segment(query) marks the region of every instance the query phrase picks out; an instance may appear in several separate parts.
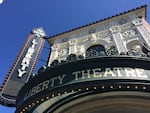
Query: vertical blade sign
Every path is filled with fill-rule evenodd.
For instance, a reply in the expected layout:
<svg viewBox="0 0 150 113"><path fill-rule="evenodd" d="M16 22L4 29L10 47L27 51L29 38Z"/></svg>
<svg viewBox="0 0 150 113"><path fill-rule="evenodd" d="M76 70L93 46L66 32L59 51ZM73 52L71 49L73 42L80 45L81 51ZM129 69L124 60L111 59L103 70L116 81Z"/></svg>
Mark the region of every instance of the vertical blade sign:
<svg viewBox="0 0 150 113"><path fill-rule="evenodd" d="M21 88L28 80L31 74L33 74L34 69L38 61L38 59L42 50L45 41L46 35L46 34L42 28L36 28L38 29L33 29L31 33L28 37L25 43L20 51L20 52L15 61L13 65L5 79L1 90L0 91L1 96L0 97L0 103L7 106L15 106L16 99L17 95Z"/></svg>

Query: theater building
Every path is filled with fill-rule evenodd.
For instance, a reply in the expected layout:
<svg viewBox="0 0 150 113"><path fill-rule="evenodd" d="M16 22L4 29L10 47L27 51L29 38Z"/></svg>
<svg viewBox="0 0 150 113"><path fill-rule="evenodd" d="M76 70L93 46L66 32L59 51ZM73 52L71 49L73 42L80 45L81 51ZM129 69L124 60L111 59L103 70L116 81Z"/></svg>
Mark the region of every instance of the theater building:
<svg viewBox="0 0 150 113"><path fill-rule="evenodd" d="M130 113L134 112L139 113L150 113L150 26L146 20L146 6L142 6L137 8L118 14L114 16L103 19L68 31L52 36L47 39L51 47L51 52L47 61L47 67L41 67L37 75L31 78L21 89L17 97L16 106L16 113Z"/></svg>

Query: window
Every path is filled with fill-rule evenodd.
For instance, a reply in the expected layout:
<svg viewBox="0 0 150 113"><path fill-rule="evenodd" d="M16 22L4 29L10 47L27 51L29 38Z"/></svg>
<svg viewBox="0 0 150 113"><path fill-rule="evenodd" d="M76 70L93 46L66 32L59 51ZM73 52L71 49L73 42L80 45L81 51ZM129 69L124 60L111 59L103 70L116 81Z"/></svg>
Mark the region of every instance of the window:
<svg viewBox="0 0 150 113"><path fill-rule="evenodd" d="M105 50L104 46L100 45L95 45L90 47L89 47L86 52L86 56L87 58L90 57L103 56L105 55Z"/></svg>

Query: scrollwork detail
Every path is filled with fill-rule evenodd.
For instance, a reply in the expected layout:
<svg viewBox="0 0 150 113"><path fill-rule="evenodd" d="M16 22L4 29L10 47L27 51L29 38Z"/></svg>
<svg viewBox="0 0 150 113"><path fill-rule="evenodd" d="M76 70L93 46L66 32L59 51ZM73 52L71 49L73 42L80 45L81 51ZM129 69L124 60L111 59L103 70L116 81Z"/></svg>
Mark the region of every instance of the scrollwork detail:
<svg viewBox="0 0 150 113"><path fill-rule="evenodd" d="M123 31L122 35L125 39L126 38L135 36L136 33L135 30L128 30L124 32Z"/></svg>
<svg viewBox="0 0 150 113"><path fill-rule="evenodd" d="M142 22L141 18L136 18L138 19L133 20L133 24L137 26L137 25L141 25L142 23Z"/></svg>
<svg viewBox="0 0 150 113"><path fill-rule="evenodd" d="M121 29L117 26L112 26L110 29L110 31L114 33L115 32L121 31L119 30Z"/></svg>

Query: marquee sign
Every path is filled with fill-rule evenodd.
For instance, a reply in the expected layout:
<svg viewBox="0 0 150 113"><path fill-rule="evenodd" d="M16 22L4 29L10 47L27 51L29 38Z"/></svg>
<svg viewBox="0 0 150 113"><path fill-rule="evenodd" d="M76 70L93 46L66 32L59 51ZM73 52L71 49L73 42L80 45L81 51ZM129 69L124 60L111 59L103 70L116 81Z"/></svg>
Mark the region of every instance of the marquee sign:
<svg viewBox="0 0 150 113"><path fill-rule="evenodd" d="M103 57L87 59L74 61L47 68L46 70L40 73L36 76L29 80L28 83L23 86L18 95L16 104L17 108L21 108L18 110L20 110L27 107L28 106L35 106L43 102L48 99L55 97L61 94L65 94L73 91L73 93L77 92L79 91L84 92L85 89L94 90L95 86L98 89L103 86L105 86L105 90L110 90L110 88L109 84L114 85L114 88L117 84L120 87L124 88L123 84L124 85L127 84L127 86L138 84L142 86L144 90L145 88L146 87L142 85L146 83L149 83L150 79L150 70L149 66L150 60L148 59L142 59L137 57L121 56L114 56L112 57ZM122 90L117 88L116 88L116 90ZM34 105L31 104L34 103ZM117 63L120 62L122 63Z"/></svg>
<svg viewBox="0 0 150 113"><path fill-rule="evenodd" d="M2 98L6 99L6 100L15 102L17 95L22 86L27 82L30 76L33 72L34 69L36 65L40 54L43 47L46 35L43 29L41 28L36 28L38 29L33 29L31 34L28 37L16 60L13 65L8 74L9 77L6 81L5 85L4 85L1 94L2 92ZM5 103L7 103L6 101Z"/></svg>
<svg viewBox="0 0 150 113"><path fill-rule="evenodd" d="M150 80L150 71L142 69L136 68L127 68L116 67L112 68L98 68L82 70L77 71L70 73L65 74L54 77L41 82L35 86L31 88L26 92L24 97L24 101L31 96L33 96L38 93L45 90L50 90L61 85L70 84L80 82L78 83L82 82L96 80L116 79L133 79L146 80Z"/></svg>

